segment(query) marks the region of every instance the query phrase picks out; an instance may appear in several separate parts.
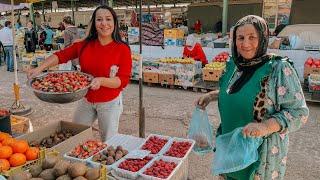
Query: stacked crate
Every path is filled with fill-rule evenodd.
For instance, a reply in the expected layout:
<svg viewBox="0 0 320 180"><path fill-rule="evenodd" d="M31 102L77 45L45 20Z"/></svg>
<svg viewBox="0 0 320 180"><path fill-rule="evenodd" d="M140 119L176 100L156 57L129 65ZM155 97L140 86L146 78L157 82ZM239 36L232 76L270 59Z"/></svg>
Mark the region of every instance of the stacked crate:
<svg viewBox="0 0 320 180"><path fill-rule="evenodd" d="M184 34L183 30L177 29L165 29L164 32L164 45L167 46L183 46L184 44Z"/></svg>

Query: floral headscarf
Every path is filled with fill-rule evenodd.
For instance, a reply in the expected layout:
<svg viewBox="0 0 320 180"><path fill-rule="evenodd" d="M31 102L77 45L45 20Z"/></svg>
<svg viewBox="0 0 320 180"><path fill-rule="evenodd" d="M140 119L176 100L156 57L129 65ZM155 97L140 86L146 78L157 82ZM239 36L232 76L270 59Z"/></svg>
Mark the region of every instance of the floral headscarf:
<svg viewBox="0 0 320 180"><path fill-rule="evenodd" d="M248 15L239 20L235 25L233 30L232 37L231 49L234 62L237 66L238 70L241 74L238 78L233 84L229 85L228 92L230 94L238 92L250 79L253 75L256 70L264 64L270 60L269 55L266 54L267 52L269 36L269 29L267 24L265 20L258 16L252 15ZM259 40L258 48L256 54L254 58L250 60L245 60L238 52L236 44L236 33L238 28L247 24L252 24L257 31Z"/></svg>

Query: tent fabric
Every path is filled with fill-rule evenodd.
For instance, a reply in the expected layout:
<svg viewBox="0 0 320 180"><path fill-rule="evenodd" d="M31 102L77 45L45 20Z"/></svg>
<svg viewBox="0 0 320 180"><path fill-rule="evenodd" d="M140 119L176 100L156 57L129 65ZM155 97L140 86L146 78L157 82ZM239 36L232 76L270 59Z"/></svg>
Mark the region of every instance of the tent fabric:
<svg viewBox="0 0 320 180"><path fill-rule="evenodd" d="M9 11L13 10L12 9L12 8L11 4L8 4L0 3L0 12ZM14 10L26 8L29 8L29 5L26 3L21 3L18 5L14 5L13 8Z"/></svg>

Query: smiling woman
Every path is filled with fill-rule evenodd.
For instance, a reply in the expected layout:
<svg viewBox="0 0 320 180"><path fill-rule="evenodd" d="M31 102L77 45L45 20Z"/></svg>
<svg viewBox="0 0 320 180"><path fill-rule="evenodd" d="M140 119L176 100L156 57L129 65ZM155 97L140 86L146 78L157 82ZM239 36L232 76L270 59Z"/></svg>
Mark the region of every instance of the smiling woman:
<svg viewBox="0 0 320 180"><path fill-rule="evenodd" d="M73 121L83 124L90 125L97 119L103 140L106 140L118 132L119 119L123 109L121 92L128 84L131 73L132 62L130 48L126 43L122 41L119 32L117 16L114 10L107 6L99 6L93 13L90 23L91 24L88 35L83 41L77 42L58 52L46 59L40 67L29 71L29 77L33 77L37 75L45 69L51 66L58 64L65 63L73 59L79 58L79 62L81 67L81 71L92 75L94 78L91 83L91 88L86 95L84 99L81 100L75 112Z"/></svg>
<svg viewBox="0 0 320 180"><path fill-rule="evenodd" d="M204 108L212 101L218 98L218 105L221 121L220 127L218 128L217 137L222 137L238 128L243 128L242 132L242 136L249 140L262 137L263 141L258 149L250 149L250 151L254 150L259 156L257 161L221 174L225 179L257 180L283 179L285 174L289 140L289 133L294 132L307 122L309 112L297 74L289 59L267 53L267 48L269 36L269 31L268 26L265 20L257 16L250 15L241 19L235 24L233 33L231 46L232 50L232 56L231 60L227 62L226 70L219 81L219 91L213 91L203 96L197 101L197 105ZM253 157L247 157L245 152L235 151L235 153L229 152L226 156L248 159ZM216 143L217 153L225 150L221 144L228 142ZM217 157L219 160L225 157Z"/></svg>

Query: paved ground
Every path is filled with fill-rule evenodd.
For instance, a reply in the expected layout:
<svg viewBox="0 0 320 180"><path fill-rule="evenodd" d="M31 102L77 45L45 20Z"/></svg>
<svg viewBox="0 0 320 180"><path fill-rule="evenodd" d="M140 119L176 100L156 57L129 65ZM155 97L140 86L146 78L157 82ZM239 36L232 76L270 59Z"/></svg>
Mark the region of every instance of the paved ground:
<svg viewBox="0 0 320 180"><path fill-rule="evenodd" d="M186 137L188 124L190 120L193 107L193 101L203 94L184 90L175 90L162 88L144 87L144 99L146 110L146 134L153 133L158 133L171 136ZM290 146L287 170L286 179L291 180L316 180L320 179L320 108L320 104L309 104L310 112L310 118L307 124L301 129L290 135ZM53 121L66 120L70 122L76 103L64 105L51 104L43 102L37 99L25 85L26 79L24 72L19 74L21 89L22 102L31 106L34 111L30 116L35 129ZM124 111L121 118L120 129L120 133L134 135L138 136L138 85L130 84L124 93ZM216 179L209 174L213 155L211 154L201 157L191 153L189 169L189 178L193 180L203 180ZM6 72L3 66L0 69L0 107L8 107L13 103L14 97L11 89L15 74ZM209 115L216 128L219 122L219 117L217 111L217 102L213 102L209 107Z"/></svg>

